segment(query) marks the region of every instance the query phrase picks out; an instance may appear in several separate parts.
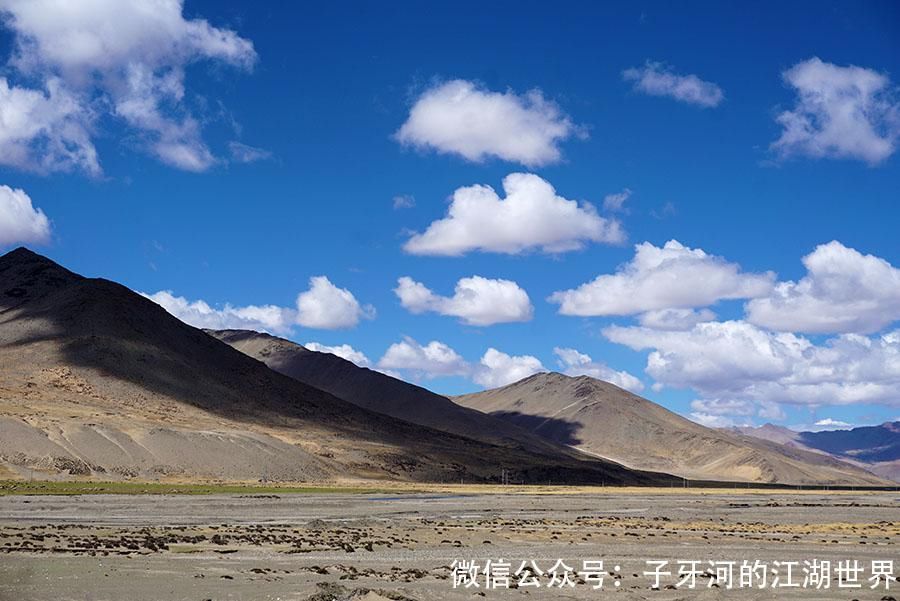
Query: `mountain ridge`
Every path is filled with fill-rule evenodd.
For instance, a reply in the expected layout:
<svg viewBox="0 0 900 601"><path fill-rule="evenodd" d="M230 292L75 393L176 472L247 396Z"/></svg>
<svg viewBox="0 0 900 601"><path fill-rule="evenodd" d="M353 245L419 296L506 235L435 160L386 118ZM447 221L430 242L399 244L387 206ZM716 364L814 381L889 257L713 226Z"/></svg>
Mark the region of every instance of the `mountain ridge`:
<svg viewBox="0 0 900 601"><path fill-rule="evenodd" d="M204 330L208 334L261 361L273 370L325 391L364 408L415 423L487 442L539 453L561 452L572 453L568 448L554 446L544 438L476 410L458 405L448 398L422 387L355 364L334 354L315 351L283 338L250 330Z"/></svg>
<svg viewBox="0 0 900 601"><path fill-rule="evenodd" d="M835 430L811 431L794 431L784 427L771 424L767 424L757 427L736 427L731 429L742 434L793 446L810 451L829 455L862 467L878 475L900 483L900 421L888 421L878 425L864 426Z"/></svg>
<svg viewBox="0 0 900 601"><path fill-rule="evenodd" d="M157 304L110 280L84 277L22 247L0 257L0 433L0 464L21 474L33 469L50 477L170 477L245 480L265 479L315 481L341 477L431 481L464 479L471 482L496 480L502 468L516 471L520 479L542 481L551 473L574 482L649 483L669 481L669 476L636 472L608 462L580 460L572 456L530 457L505 448L418 425L367 410L274 371L203 332L179 321Z"/></svg>
<svg viewBox="0 0 900 601"><path fill-rule="evenodd" d="M656 470L696 479L721 479L798 484L885 484L884 480L858 467L835 459L738 434L727 434L692 422L646 399L611 384L585 376L568 376L554 372L536 374L505 387L454 397L455 402L489 413L554 440L631 467Z"/></svg>

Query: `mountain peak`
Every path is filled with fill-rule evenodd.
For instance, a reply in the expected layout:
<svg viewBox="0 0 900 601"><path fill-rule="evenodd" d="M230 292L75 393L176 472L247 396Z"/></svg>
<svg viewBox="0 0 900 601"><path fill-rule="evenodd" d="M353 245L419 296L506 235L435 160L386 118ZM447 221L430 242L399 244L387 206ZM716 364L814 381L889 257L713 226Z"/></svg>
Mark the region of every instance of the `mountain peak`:
<svg viewBox="0 0 900 601"><path fill-rule="evenodd" d="M33 251L28 248L23 246L14 249L0 256L0 270L6 269L13 266L38 266L53 267L62 270L66 270L62 266L50 259Z"/></svg>
<svg viewBox="0 0 900 601"><path fill-rule="evenodd" d="M494 390L516 389L523 387L551 388L556 389L574 387L578 388L582 397L594 392L617 393L623 393L629 397L634 395L628 391L612 383L586 374L576 375L570 375L554 371L537 373L507 385Z"/></svg>
<svg viewBox="0 0 900 601"><path fill-rule="evenodd" d="M269 334L269 333L246 329L225 329L221 330L211 329L204 329L204 332L232 346L254 343L258 344L265 345L269 348L269 353L278 350L294 350L306 352L313 352L305 347L295 342Z"/></svg>
<svg viewBox="0 0 900 601"><path fill-rule="evenodd" d="M53 261L23 246L14 249L0 256L0 268L7 265L27 263L46 263L56 265Z"/></svg>
<svg viewBox="0 0 900 601"><path fill-rule="evenodd" d="M19 247L0 257L0 306L18 305L27 300L39 297L84 278L66 269L50 259L23 247Z"/></svg>

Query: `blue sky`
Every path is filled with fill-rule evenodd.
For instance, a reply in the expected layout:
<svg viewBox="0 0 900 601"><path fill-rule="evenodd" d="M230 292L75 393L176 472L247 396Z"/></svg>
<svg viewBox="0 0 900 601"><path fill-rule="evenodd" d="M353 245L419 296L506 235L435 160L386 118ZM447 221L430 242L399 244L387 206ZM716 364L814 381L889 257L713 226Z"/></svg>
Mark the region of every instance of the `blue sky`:
<svg viewBox="0 0 900 601"><path fill-rule="evenodd" d="M900 260L898 191L900 187L900 9L895 2L761 4L750 11L716 3L572 3L549 7L543 3L321 3L168 2L149 18L127 1L76 7L61 26L38 2L0 1L5 26L0 33L1 112L34 122L35 127L0 125L0 237L6 249L24 243L83 274L113 279L167 303L172 312L197 325L251 325L246 312L218 313L226 307L271 306L280 334L302 343L349 346L376 366L448 394L477 390L542 367L604 375L703 423L876 423L900 415ZM476 185L491 186L502 199L505 176L529 173L554 187L557 203L537 197L532 226L495 214L500 229L560 237L578 249L492 248L490 239L473 242L457 257L404 250L411 236L447 216L454 191ZM643 242L648 255L671 239L680 242L663 268L636 268L602 284L573 316L547 298L619 271ZM7 207L18 190L50 220L24 223ZM501 278L527 294L527 302L502 302L484 287ZM403 275L429 288L433 296L401 299L394 291ZM641 315L672 309L691 323L648 327ZM459 279L481 276L469 302L449 300ZM574 220L554 222L563 200L580 202ZM310 314L298 308L296 298L324 275L308 297ZM458 113L467 107L478 116L470 132ZM604 199L631 191L618 212ZM48 98L43 111L23 109L34 97ZM481 322L515 318L514 322L466 325L475 309ZM173 303L205 301L210 313ZM786 119L806 123L788 139ZM397 137L419 107L421 120ZM523 151L529 127L540 139ZM600 233L616 221L623 236ZM490 347L503 355L481 363ZM488 206L475 223L492 219Z"/></svg>

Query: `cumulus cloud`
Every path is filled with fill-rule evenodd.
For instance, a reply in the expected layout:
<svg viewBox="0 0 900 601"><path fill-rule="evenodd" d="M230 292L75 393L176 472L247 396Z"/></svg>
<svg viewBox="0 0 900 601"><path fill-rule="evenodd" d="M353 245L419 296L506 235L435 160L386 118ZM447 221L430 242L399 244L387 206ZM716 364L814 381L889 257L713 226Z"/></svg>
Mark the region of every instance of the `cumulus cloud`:
<svg viewBox="0 0 900 601"><path fill-rule="evenodd" d="M4 185L0 185L0 247L15 244L41 244L49 242L51 233L51 228L49 220L42 210L33 206L31 198L21 189L14 189Z"/></svg>
<svg viewBox="0 0 900 601"><path fill-rule="evenodd" d="M455 154L474 162L480 162L491 156L532 167L557 162L562 158L558 143L574 135L581 135L581 130L552 102L546 100L540 90L533 90L522 95L509 91L502 93L489 91L470 81L454 80L429 88L415 102L407 120L395 134L395 138L403 144L448 154Z"/></svg>
<svg viewBox="0 0 900 601"><path fill-rule="evenodd" d="M215 28L203 19L184 19L182 0L159 0L150 4L141 0L92 0L88 2L59 2L55 0L0 0L0 17L14 35L14 49L9 66L26 81L41 81L40 89L12 86L5 79L0 82L0 112L0 154L7 165L46 171L80 169L95 176L101 169L91 137L98 110L120 119L138 133L146 150L163 162L184 170L203 171L218 161L202 139L199 120L188 112L185 72L188 65L205 59L249 69L257 59L252 43L228 29Z"/></svg>
<svg viewBox="0 0 900 601"><path fill-rule="evenodd" d="M361 319L374 319L375 311L371 305L361 306L350 290L335 287L326 276L317 276L309 279L310 289L300 294L297 299L297 308L296 323L305 327L320 329L341 329L355 327Z"/></svg>
<svg viewBox="0 0 900 601"><path fill-rule="evenodd" d="M466 376L470 371L470 366L457 352L444 343L434 340L423 346L410 337L405 337L402 341L391 345L379 361L378 366L384 369L409 371L420 377L428 378L457 375Z"/></svg>
<svg viewBox="0 0 900 601"><path fill-rule="evenodd" d="M619 243L626 239L619 222L601 217L591 204L569 200L557 195L551 184L534 174L514 173L505 177L502 184L506 197L501 199L492 187L479 185L460 188L455 191L446 217L431 224L424 233L415 233L403 247L411 254L428 255L460 256L471 251L516 254L537 248L547 253L557 253L581 249L588 243Z"/></svg>
<svg viewBox="0 0 900 601"><path fill-rule="evenodd" d="M310 289L298 295L295 308L273 305L234 306L227 303L221 308L216 308L203 300L188 300L169 291L160 291L152 294L140 293L160 305L177 318L196 327L214 329L248 329L282 335L289 334L296 325L318 329L341 329L354 327L362 318L374 318L374 307L362 307L350 291L336 287L324 276L310 278Z"/></svg>
<svg viewBox="0 0 900 601"><path fill-rule="evenodd" d="M332 354L347 360L355 364L360 367L370 367L370 362L367 356L362 352L355 349L351 346L347 344L332 346L321 344L317 342L306 342L304 347L312 351Z"/></svg>
<svg viewBox="0 0 900 601"><path fill-rule="evenodd" d="M533 315L533 308L526 292L513 281L501 279L489 279L477 275L461 279L457 282L453 297L438 296L423 284L415 281L409 277L400 277L394 292L399 297L402 306L413 313L435 312L442 315L458 317L465 325L486 326L499 323L529 321Z"/></svg>
<svg viewBox="0 0 900 601"><path fill-rule="evenodd" d="M618 371L611 368L602 362L596 362L588 355L571 348L554 347L553 352L558 358L558 364L566 375L575 376L585 375L614 384L627 390L637 393L644 389L643 383L636 377L626 371Z"/></svg>
<svg viewBox="0 0 900 601"><path fill-rule="evenodd" d="M642 68L629 68L623 72L623 78L634 83L634 90L655 96L666 96L685 103L692 104L705 108L717 107L724 99L724 94L721 88L714 83L702 80L697 75L679 75L663 64L658 62L647 61Z"/></svg>
<svg viewBox="0 0 900 601"><path fill-rule="evenodd" d="M735 425L739 425L734 418L739 417L741 421L740 425L752 425L751 417L757 416L763 419L779 421L787 417L780 405L769 401L762 401L754 402L742 399L697 399L691 402L691 417L697 422L710 427L729 427Z"/></svg>
<svg viewBox="0 0 900 601"><path fill-rule="evenodd" d="M722 415L711 414L700 412L691 412L690 416L691 420L703 426L710 428L729 428L742 425L751 425L749 424L742 424L729 417Z"/></svg>
<svg viewBox="0 0 900 601"><path fill-rule="evenodd" d="M379 369L407 373L416 378L429 378L452 376L462 376L486 388L504 386L539 372L546 371L538 358L528 355L512 356L493 348L488 349L477 364L470 363L453 349L444 343L434 340L425 345L419 343L411 337L404 337L402 341L391 345L377 364Z"/></svg>
<svg viewBox="0 0 900 601"><path fill-rule="evenodd" d="M203 300L189 300L184 297L175 295L170 291L160 291L152 294L140 293L144 296L160 305L175 317L195 327L213 329L245 329L268 332L274 334L288 334L294 324L294 311L273 305L235 307L229 304L220 309L216 309Z"/></svg>
<svg viewBox="0 0 900 601"><path fill-rule="evenodd" d="M702 307L713 304L720 300L753 298L767 295L773 286L774 274L743 273L738 265L708 254L701 249L691 249L672 239L661 248L647 242L636 245L634 258L623 266L614 274L601 275L575 289L555 292L548 300L560 305L560 314L582 316L629 315L667 309Z"/></svg>
<svg viewBox="0 0 900 601"><path fill-rule="evenodd" d="M716 320L716 314L712 311L708 309L661 309L646 312L638 316L639 324L645 327L660 330L688 330L698 323Z"/></svg>
<svg viewBox="0 0 900 601"><path fill-rule="evenodd" d="M751 416L755 414L757 410L755 403L746 400L726 399L698 399L691 402L691 409L702 414Z"/></svg>
<svg viewBox="0 0 900 601"><path fill-rule="evenodd" d="M870 69L854 66L841 66L825 62L815 57L795 65L783 73L784 80L798 94L793 108L779 114L776 119L783 129L780 138L771 144L771 149L783 157L806 156L817 158L845 158L862 160L870 164L878 164L894 153L900 133L900 104L897 100L896 89L885 75Z"/></svg>
<svg viewBox="0 0 900 601"><path fill-rule="evenodd" d="M513 383L536 373L546 371L538 358L528 355L512 356L490 347L482 357L479 364L473 368L472 380L486 388L501 387Z"/></svg>
<svg viewBox="0 0 900 601"><path fill-rule="evenodd" d="M81 104L78 99L65 89L59 79L51 78L46 81L43 89L32 89L11 85L6 78L0 77L0 164L41 173L56 171L69 171L80 169L92 175L98 175L101 170L96 150L91 140L91 133L95 117L92 109Z"/></svg>
<svg viewBox="0 0 900 601"><path fill-rule="evenodd" d="M807 272L806 276L796 282L791 281L779 283L769 296L752 300L746 305L747 321L774 330L814 333L870 333L878 331L900 319L900 271L882 258L863 254L836 241L819 246L802 260Z"/></svg>
<svg viewBox="0 0 900 601"><path fill-rule="evenodd" d="M752 401L769 415L777 415L777 408L771 404L786 403L811 406L847 405L857 403L873 403L898 404L897 391L900 387L900 330L877 337L867 337L855 334L842 335L817 344L797 334L770 332L743 321L701 322L688 331L662 331L641 327L610 326L602 331L608 339L636 350L650 349L645 371L660 384L676 388L692 388L707 402Z"/></svg>

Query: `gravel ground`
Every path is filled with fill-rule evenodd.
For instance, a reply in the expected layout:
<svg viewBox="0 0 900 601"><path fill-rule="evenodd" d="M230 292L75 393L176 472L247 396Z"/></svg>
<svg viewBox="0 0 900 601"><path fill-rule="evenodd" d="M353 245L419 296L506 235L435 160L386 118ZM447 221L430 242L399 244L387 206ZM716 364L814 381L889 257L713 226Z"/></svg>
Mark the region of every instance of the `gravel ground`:
<svg viewBox="0 0 900 601"><path fill-rule="evenodd" d="M382 599L450 600L483 598L524 599L797 599L877 600L900 595L900 580L870 590L871 561L892 560L900 571L900 497L897 493L781 494L766 492L711 493L655 491L599 494L338 495L152 496L0 496L0 600L285 600ZM511 588L488 589L479 574L479 587L454 588L453 561L473 561L480 566L488 560L509 562ZM538 578L541 587L517 586L520 563L534 561L538 569L548 573L559 558L572 569L573 586L552 587L549 573ZM732 589L725 578L697 575L695 588L677 587L679 561L698 561L695 571L714 570L709 561L737 561ZM739 587L739 564L744 561L766 561L767 584L765 589ZM830 589L804 585L803 561L831 561ZM838 561L859 561L861 589L839 588L836 571ZM661 578L661 590L653 590L648 560L667 560L674 575ZM583 561L604 560L603 589L597 590ZM798 588L772 587L776 569L782 585L789 566Z"/></svg>

